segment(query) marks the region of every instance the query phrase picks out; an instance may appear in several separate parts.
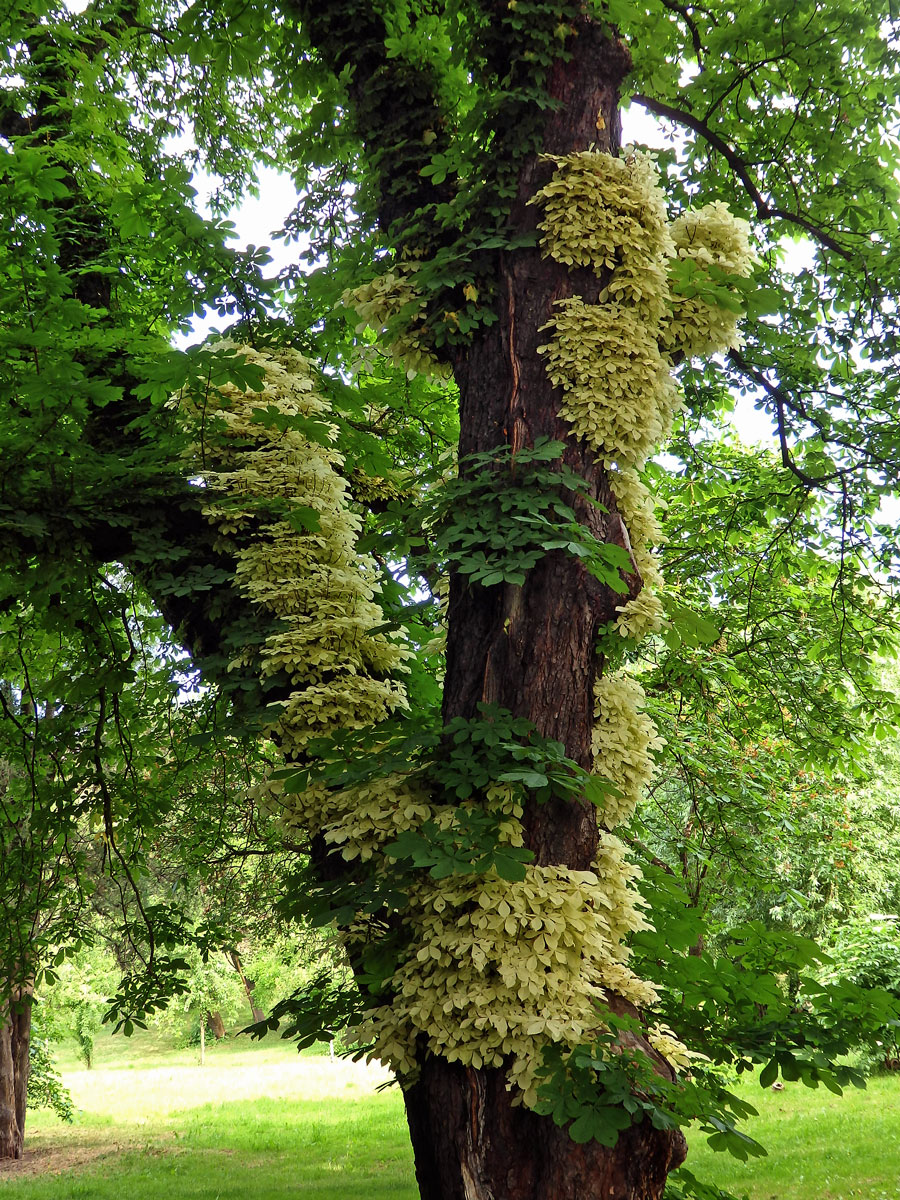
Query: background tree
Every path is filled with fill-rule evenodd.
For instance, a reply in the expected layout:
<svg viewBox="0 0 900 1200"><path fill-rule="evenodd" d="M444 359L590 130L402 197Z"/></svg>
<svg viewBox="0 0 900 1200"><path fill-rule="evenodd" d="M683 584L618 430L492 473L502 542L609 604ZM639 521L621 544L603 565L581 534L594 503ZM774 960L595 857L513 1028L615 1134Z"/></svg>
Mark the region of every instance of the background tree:
<svg viewBox="0 0 900 1200"><path fill-rule="evenodd" d="M884 840L892 825L858 794L871 768L867 742L874 729L886 734L894 705L893 689L885 686L884 656L894 652L891 599L871 570L871 561L848 550L838 529L830 527L818 502L773 455L717 440L681 437L672 446L703 467L702 475L659 473L666 539L662 552L668 578L671 625L642 671L657 726L666 743L655 780L639 816L638 833L680 876L690 898L703 912L713 908L762 917L814 936L852 911L867 891L887 901L884 874L874 866L877 854L857 853L870 827Z"/></svg>
<svg viewBox="0 0 900 1200"><path fill-rule="evenodd" d="M217 718L211 696L186 697L180 655L161 639L162 625L118 579L93 580L94 620L73 631L62 622L54 631L41 624L31 607L8 606L3 623L2 753L8 766L0 806L3 865L0 888L3 916L0 955L9 1019L4 1022L3 1086L15 1100L3 1108L3 1141L13 1158L21 1155L29 1064L29 1037L36 982L39 993L54 992L57 1022L44 1018L45 1037L59 1032L60 1006L67 1011L89 1067L94 1033L115 989L107 973L91 978L91 945L113 946L126 993L131 979L139 976L145 1007L167 1001L185 960L184 944L232 944L220 915L197 905L197 890L223 875L223 868L208 860L217 822L228 824L228 837L214 840L230 881L256 855L274 848L254 826L245 795L256 762L238 737L222 735L214 750L202 729ZM188 850L181 839L202 810L204 835L193 837Z"/></svg>

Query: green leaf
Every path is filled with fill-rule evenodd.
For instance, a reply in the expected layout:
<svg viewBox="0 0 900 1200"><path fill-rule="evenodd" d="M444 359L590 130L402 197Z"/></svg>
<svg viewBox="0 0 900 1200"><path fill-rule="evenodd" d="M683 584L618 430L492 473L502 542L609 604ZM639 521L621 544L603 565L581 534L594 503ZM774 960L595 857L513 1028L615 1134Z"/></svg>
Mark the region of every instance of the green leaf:
<svg viewBox="0 0 900 1200"><path fill-rule="evenodd" d="M310 507L299 505L293 505L287 514L287 521L297 532L318 532L321 527L321 517L318 511Z"/></svg>
<svg viewBox="0 0 900 1200"><path fill-rule="evenodd" d="M777 1060L772 1058L760 1073L758 1082L761 1088L768 1088L777 1079L778 1073L778 1064Z"/></svg>

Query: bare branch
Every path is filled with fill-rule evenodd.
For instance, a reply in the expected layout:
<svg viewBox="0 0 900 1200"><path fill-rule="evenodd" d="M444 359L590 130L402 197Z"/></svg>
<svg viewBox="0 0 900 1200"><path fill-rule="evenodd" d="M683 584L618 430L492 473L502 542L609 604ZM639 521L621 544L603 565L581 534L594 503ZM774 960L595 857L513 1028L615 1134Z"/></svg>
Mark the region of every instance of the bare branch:
<svg viewBox="0 0 900 1200"><path fill-rule="evenodd" d="M802 228L821 244L849 262L853 262L856 256L811 219L799 213L771 206L763 197L747 163L724 138L708 126L705 121L691 113L640 94L633 94L632 99L650 112L688 127L698 134L715 150L720 154L743 185L754 204L758 219L764 221L779 219Z"/></svg>

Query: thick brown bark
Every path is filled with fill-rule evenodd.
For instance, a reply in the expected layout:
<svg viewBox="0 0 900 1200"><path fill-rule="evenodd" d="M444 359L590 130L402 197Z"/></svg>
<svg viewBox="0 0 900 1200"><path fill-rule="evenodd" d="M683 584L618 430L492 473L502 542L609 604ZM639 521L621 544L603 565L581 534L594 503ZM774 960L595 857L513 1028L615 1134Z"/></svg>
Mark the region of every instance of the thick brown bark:
<svg viewBox="0 0 900 1200"><path fill-rule="evenodd" d="M21 1158L23 1153L28 1080L30 1064L29 1052L32 1012L29 988L19 988L13 994L12 998L0 1008L0 1160Z"/></svg>
<svg viewBox="0 0 900 1200"><path fill-rule="evenodd" d="M549 1120L513 1104L501 1070L473 1070L427 1055L417 1081L405 1094L422 1200L659 1200L669 1171L685 1159L682 1134L654 1130L646 1122L623 1133L613 1150L593 1142L579 1146ZM595 649L599 628L614 618L625 597L598 584L574 558L553 551L529 573L523 586L477 587L458 574L451 578L444 717L474 717L480 702L495 703L533 722L541 734L563 741L571 758L590 767L594 682L600 666ZM455 364L461 404L461 456L510 444L516 451L544 435L567 443L563 460L589 483L590 494L607 509L606 513L581 501L579 517L602 542L630 545L605 471L559 416L560 395L550 384L538 347L547 340L546 326L557 300L577 294L594 303L604 282L586 270L572 271L530 248L505 254L500 268L498 321ZM546 154L564 154L594 146L616 153L619 139L618 86L631 65L627 50L585 19L569 47L573 56L555 69L550 91L561 103L548 120L543 145ZM592 805L558 800L526 809L526 838L538 864L590 869L598 844L598 817ZM514 221L517 230L534 229L540 214L526 202L549 178L553 165L533 156L521 169ZM641 589L637 572L627 580L632 596Z"/></svg>
<svg viewBox="0 0 900 1200"><path fill-rule="evenodd" d="M502 1070L477 1070L431 1058L423 1066L419 1082L407 1092L407 1115L416 1156L417 1179L423 1200L598 1200L644 1200L661 1195L668 1172L682 1161L681 1139L664 1136L644 1123L622 1133L613 1151L592 1143L577 1145L548 1119L512 1103ZM435 1136L435 1115L440 1114L439 1136Z"/></svg>
<svg viewBox="0 0 900 1200"><path fill-rule="evenodd" d="M590 767L597 630L614 618L625 597L600 585L575 559L558 550L546 556L529 574L524 585L485 589L471 585L458 573L451 578L447 672L444 696L444 717L476 716L478 702L495 703L531 720L543 734L563 742L569 755L583 767ZM551 385L538 347L547 341L546 325L558 300L575 295L595 300L603 282L585 270L574 271L543 256L538 248L508 253L500 264L500 320L475 342L455 368L460 390L460 455L489 451L506 443L517 450L545 435L568 444L563 461L589 483L590 494L609 511L605 513L581 500L574 503L580 518L598 540L628 547L628 537L605 473L584 442L574 440L568 424L558 416L560 394ZM564 154L594 146L615 152L619 139L618 86L631 64L627 49L605 37L595 25L585 22L576 40L572 60L556 68L550 91L563 105L550 117L543 141L546 154ZM541 864L557 863L584 870L593 860L598 838L593 810L586 807L553 802L529 814L529 844ZM549 178L554 165L532 156L521 170L514 220L518 231L535 229L541 214L526 202ZM627 580L633 596L641 589L637 573Z"/></svg>

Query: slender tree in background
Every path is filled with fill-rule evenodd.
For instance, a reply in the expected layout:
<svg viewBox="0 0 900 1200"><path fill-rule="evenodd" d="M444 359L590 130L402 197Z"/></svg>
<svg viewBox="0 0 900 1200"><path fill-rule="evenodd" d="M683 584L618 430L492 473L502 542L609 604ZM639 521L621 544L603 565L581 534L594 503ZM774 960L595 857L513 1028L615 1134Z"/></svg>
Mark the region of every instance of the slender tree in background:
<svg viewBox="0 0 900 1200"><path fill-rule="evenodd" d="M97 622L90 584L102 563L141 581L205 678L229 695L234 720L269 738L283 762L258 795L309 852L314 908L338 922L359 989L353 1014L404 1085L419 1186L425 1200L602 1196L654 1200L685 1153L679 1125L692 1118L732 1143L735 1102L690 1062L685 1046L653 1016L658 993L629 966L626 939L641 923L622 844L612 830L629 816L651 771L655 738L627 661L638 643L666 627L646 464L682 404L677 372L693 405L722 405L721 374L771 407L784 469L806 496L818 495L840 547L832 610L844 644L857 652L873 607L860 596L893 581L892 541L876 517L896 462L895 146L896 58L891 13L842 6L561 4L547 0L363 3L323 4L93 4L76 16L44 4L10 11L0 127L8 217L3 226L3 548L10 570L2 603L72 636ZM307 237L309 273L290 272L279 321L266 320L259 254L228 252L225 228L194 214L188 169L165 146L186 125L228 197L248 185L251 154L287 165L302 192L289 232ZM428 670L430 606L410 609L389 568L411 550L438 597L447 571L445 666ZM619 101L629 96L687 132L677 160L621 147ZM232 343L176 353L167 338L204 305L236 318ZM415 488L407 473L454 440L446 406L458 392L458 478ZM808 236L817 268L778 282L779 237ZM97 738L120 737L99 684ZM354 337L333 308L340 297L370 331ZM442 687L440 720L421 719L438 677ZM374 560L359 552L364 515ZM134 990L120 1000L126 1014L143 1002ZM371 366L355 388L346 369ZM418 489L416 515L401 509Z"/></svg>
<svg viewBox="0 0 900 1200"><path fill-rule="evenodd" d="M0 799L0 929L0 972L5 1000L0 1071L4 1099L0 1119L4 1157L21 1157L30 1060L29 1043L35 992L45 993L64 957L98 941L113 945L125 988L135 974L162 994L179 991L177 974L187 966L183 944L199 933L196 955L207 952L211 940L228 946L254 906L245 893L235 899L240 877L257 856L274 857L280 844L255 824L245 792L265 761L220 727L214 739L207 734L218 718L212 697L184 694L190 680L178 667L183 654L165 642L161 618L147 611L139 592L123 580L98 574L87 587L91 616L74 627L48 627L30 605L10 605L0 620L0 672L5 680L0 698L0 752L6 767ZM73 1005L69 1021L88 1061L91 1053L94 1006ZM258 869L253 894L261 903L269 866ZM197 899L210 890L225 914ZM41 1065L47 1051L37 1045Z"/></svg>

